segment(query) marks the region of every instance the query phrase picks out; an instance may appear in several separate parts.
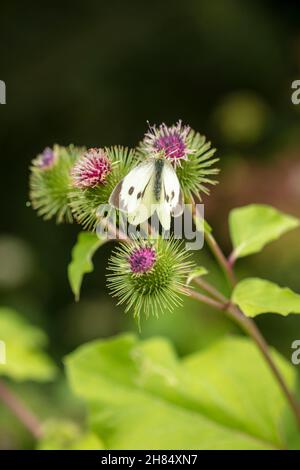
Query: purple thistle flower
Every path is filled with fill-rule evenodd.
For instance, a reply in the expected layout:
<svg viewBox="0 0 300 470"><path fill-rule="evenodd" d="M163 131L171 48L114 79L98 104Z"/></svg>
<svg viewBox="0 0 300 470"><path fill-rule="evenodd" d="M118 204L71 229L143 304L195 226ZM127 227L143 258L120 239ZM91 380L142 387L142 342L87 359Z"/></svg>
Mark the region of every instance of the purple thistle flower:
<svg viewBox="0 0 300 470"><path fill-rule="evenodd" d="M172 161L175 165L180 163L180 161L187 158L188 154L192 153L192 150L187 147L187 137L190 131L190 126L183 126L180 119L177 124L169 127L164 123L157 128L155 125L150 127L150 130L145 135L142 145L145 151L149 152L151 154L162 153L164 157Z"/></svg>
<svg viewBox="0 0 300 470"><path fill-rule="evenodd" d="M55 162L56 158L54 151L50 148L48 147L44 149L44 151L38 157L36 161L36 166L37 166L41 169L48 169L53 166L54 162Z"/></svg>
<svg viewBox="0 0 300 470"><path fill-rule="evenodd" d="M91 148L81 157L75 165L71 173L73 180L75 186L82 189L89 188L93 188L100 184L104 184L107 177L111 171L111 163L103 149Z"/></svg>
<svg viewBox="0 0 300 470"><path fill-rule="evenodd" d="M156 254L155 250L151 247L139 247L132 252L129 257L129 262L132 273L139 274L149 272L152 268L156 260Z"/></svg>

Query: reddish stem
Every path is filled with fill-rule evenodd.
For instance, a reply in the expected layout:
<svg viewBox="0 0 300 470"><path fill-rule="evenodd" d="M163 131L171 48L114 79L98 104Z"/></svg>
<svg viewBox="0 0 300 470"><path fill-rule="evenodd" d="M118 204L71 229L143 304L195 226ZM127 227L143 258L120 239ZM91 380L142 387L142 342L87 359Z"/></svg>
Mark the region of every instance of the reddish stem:
<svg viewBox="0 0 300 470"><path fill-rule="evenodd" d="M12 412L27 429L36 439L40 439L42 436L42 426L38 419L27 407L8 387L3 381L0 381L0 398L3 402Z"/></svg>

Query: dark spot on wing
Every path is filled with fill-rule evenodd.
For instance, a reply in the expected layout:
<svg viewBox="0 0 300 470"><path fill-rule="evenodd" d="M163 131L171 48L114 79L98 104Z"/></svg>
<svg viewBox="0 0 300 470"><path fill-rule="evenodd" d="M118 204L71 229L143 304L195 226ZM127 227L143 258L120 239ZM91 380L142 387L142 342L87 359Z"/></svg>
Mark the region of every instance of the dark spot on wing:
<svg viewBox="0 0 300 470"><path fill-rule="evenodd" d="M166 194L166 201L169 202L169 198L170 199L168 194L167 196Z"/></svg>
<svg viewBox="0 0 300 470"><path fill-rule="evenodd" d="M173 200L175 195L174 190L173 190L171 194L171 200Z"/></svg>
<svg viewBox="0 0 300 470"><path fill-rule="evenodd" d="M128 190L129 195L133 195L132 194L134 191L134 187L132 187L134 186L130 187L129 192Z"/></svg>
<svg viewBox="0 0 300 470"><path fill-rule="evenodd" d="M137 199L141 198L142 194L140 191L137 195Z"/></svg>

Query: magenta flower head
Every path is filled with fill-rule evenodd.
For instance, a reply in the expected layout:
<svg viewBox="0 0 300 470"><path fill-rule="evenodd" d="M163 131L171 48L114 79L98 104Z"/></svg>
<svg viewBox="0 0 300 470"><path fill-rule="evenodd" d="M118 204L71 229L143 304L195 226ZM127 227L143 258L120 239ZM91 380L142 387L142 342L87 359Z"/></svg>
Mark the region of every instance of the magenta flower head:
<svg viewBox="0 0 300 470"><path fill-rule="evenodd" d="M35 161L35 165L39 168L43 170L51 168L54 164L56 160L56 155L54 152L54 150L49 147L48 147L44 149L44 150L37 158Z"/></svg>
<svg viewBox="0 0 300 470"><path fill-rule="evenodd" d="M181 119L175 125L167 126L164 122L158 126L150 126L148 131L139 145L138 150L139 159L142 161L145 159L158 157L167 159L174 167L186 200L191 200L195 195L201 199L201 191L209 195L209 190L206 185L214 185L218 182L212 176L219 173L219 169L212 166L219 160L214 157L215 149L211 147L211 143L204 136L190 128L188 125L183 125Z"/></svg>
<svg viewBox="0 0 300 470"><path fill-rule="evenodd" d="M149 131L145 135L142 145L144 151L150 154L160 154L171 161L175 164L180 164L181 160L186 160L189 154L193 152L193 150L188 148L187 140L190 130L190 126L183 126L180 119L176 124L169 127L164 123L157 127L155 125L150 127Z"/></svg>
<svg viewBox="0 0 300 470"><path fill-rule="evenodd" d="M150 271L155 263L156 257L156 253L154 248L145 246L146 247L140 247L135 249L130 255L128 259L130 266L131 272L137 274L143 274Z"/></svg>
<svg viewBox="0 0 300 470"><path fill-rule="evenodd" d="M105 184L107 176L110 174L112 168L111 163L103 149L91 148L80 158L74 166L71 173L74 185L75 186L82 189L89 188L93 188L101 184Z"/></svg>

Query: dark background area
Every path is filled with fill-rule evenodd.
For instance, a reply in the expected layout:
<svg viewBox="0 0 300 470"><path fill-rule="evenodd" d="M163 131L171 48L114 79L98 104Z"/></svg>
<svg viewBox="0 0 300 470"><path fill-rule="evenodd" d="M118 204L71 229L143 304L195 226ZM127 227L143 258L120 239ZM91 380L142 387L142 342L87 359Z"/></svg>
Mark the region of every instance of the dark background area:
<svg viewBox="0 0 300 470"><path fill-rule="evenodd" d="M221 169L220 184L204 200L207 217L225 251L230 252L227 219L230 208L252 202L267 203L300 217L300 107L291 103L291 82L300 78L300 11L298 2L218 0L158 1L145 2L135 1L42 2L0 2L0 79L7 83L7 105L0 105L1 205L0 265L0 303L15 308L31 321L46 330L50 337L50 351L57 360L78 345L93 338L112 335L124 329L138 330L108 296L105 285L105 268L110 249L106 247L94 257L96 271L85 279L81 303L75 304L67 281L67 264L80 227L71 225L56 226L54 222L43 222L26 203L28 199L28 178L30 161L47 146L75 144L91 147L117 144L135 146L147 130L147 122L172 124L179 119L207 136L217 148ZM201 346L234 327L214 312L188 304L174 314L144 323L142 335L157 333L171 337L182 354ZM238 262L238 270L241 275L255 274L289 286L300 292L300 250L299 232L290 234L267 248L263 253ZM289 357L291 341L300 336L300 321L294 317L283 319L268 315L258 321L269 341ZM210 265L211 259L205 250L197 256ZM210 271L216 282L222 283L212 265Z"/></svg>

